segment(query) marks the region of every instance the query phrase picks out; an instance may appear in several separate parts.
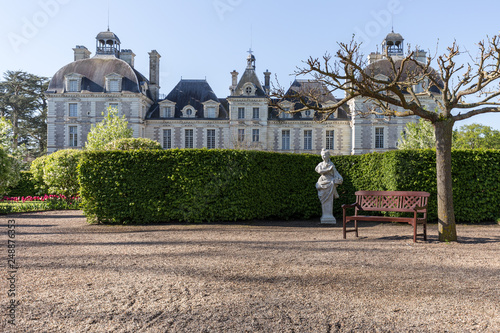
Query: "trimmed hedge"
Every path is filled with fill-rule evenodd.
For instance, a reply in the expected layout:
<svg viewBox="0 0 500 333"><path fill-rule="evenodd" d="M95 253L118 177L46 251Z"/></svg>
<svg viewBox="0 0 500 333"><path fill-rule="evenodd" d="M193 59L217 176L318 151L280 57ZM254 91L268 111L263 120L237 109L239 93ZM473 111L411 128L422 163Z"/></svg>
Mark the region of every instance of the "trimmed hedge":
<svg viewBox="0 0 500 333"><path fill-rule="evenodd" d="M313 170L321 160L320 155L305 155L250 151L190 149L186 150L146 151L99 151L83 152L78 173L83 209L90 222L119 223L148 223L172 221L204 222L275 218L282 219L306 219L320 216L321 210L315 187L319 175ZM355 190L402 190L427 191L431 193L429 205L429 220L437 219L435 150L399 150L381 154L377 153L352 156L333 156L332 160L345 181L338 188L340 198L334 202L334 215L341 218L341 204L354 202ZM500 151L455 151L453 157L454 195L457 221L474 222L496 219L500 214Z"/></svg>
<svg viewBox="0 0 500 333"><path fill-rule="evenodd" d="M81 186L82 207L89 220L110 223L147 223L173 220L194 222L209 221L232 221L240 219L271 218L309 218L320 214L320 206L314 185L317 179L316 174L310 170L310 166L319 163L319 156L283 154L250 151L193 149L188 150L84 152L79 168L79 179Z"/></svg>

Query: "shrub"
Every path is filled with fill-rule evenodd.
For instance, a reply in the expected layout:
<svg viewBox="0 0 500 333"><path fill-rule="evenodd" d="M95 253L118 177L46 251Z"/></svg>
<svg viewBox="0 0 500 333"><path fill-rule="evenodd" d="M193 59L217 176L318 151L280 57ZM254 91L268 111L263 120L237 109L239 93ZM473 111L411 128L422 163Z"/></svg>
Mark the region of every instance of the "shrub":
<svg viewBox="0 0 500 333"><path fill-rule="evenodd" d="M34 184L36 190L38 194L48 194L48 188L44 182L44 170L45 166L49 159L49 155L44 155L37 158L32 162L30 167L31 177Z"/></svg>
<svg viewBox="0 0 500 333"><path fill-rule="evenodd" d="M19 164L16 159L9 155L7 153L4 149L0 147L0 195L4 195L8 188L17 185L19 178Z"/></svg>
<svg viewBox="0 0 500 333"><path fill-rule="evenodd" d="M110 142L104 146L103 150L132 150L143 149L148 150L162 149L162 146L157 142L150 139L144 138L123 138Z"/></svg>
<svg viewBox="0 0 500 333"><path fill-rule="evenodd" d="M77 196L79 191L79 186L77 174L77 168L82 151L78 150L68 149L66 150L60 150L49 155L38 158L32 162L31 169L34 181L39 190L48 194L61 194L68 198L70 197Z"/></svg>
<svg viewBox="0 0 500 333"><path fill-rule="evenodd" d="M39 195L44 194L38 190L36 185L32 178L32 175L30 171L20 171L20 179L17 185L13 187L9 187L6 195L12 197L19 197L33 195Z"/></svg>

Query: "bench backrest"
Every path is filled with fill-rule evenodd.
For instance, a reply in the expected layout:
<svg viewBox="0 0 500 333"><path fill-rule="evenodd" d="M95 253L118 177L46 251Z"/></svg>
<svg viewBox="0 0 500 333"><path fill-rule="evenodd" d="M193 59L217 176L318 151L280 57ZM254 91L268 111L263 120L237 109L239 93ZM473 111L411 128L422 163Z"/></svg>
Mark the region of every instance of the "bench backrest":
<svg viewBox="0 0 500 333"><path fill-rule="evenodd" d="M426 207L418 211L421 212L426 212L426 209L430 193L418 191L355 191L356 198L356 202L361 206L363 210L374 211L412 212L413 212L414 207Z"/></svg>

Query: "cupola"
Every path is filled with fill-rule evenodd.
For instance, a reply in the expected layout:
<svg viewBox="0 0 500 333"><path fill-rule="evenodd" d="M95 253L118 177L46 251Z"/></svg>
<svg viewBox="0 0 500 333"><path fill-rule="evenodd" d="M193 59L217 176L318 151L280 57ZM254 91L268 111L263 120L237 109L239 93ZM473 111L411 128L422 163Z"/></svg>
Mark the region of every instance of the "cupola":
<svg viewBox="0 0 500 333"><path fill-rule="evenodd" d="M118 57L120 52L120 41L118 37L112 32L108 30L100 33L96 37L96 55L113 55Z"/></svg>
<svg viewBox="0 0 500 333"><path fill-rule="evenodd" d="M383 46L384 52L387 56L403 56L403 42L404 40L401 34L397 33L393 33L395 32L393 31L387 35L383 42Z"/></svg>

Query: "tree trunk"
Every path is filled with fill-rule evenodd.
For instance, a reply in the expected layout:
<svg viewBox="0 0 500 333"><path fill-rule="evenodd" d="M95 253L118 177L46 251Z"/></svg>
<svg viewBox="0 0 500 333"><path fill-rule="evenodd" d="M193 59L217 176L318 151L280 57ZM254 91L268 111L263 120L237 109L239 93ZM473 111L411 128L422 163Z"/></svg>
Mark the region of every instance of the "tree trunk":
<svg viewBox="0 0 500 333"><path fill-rule="evenodd" d="M451 169L451 157L452 137L454 120L450 119L445 119L434 122L436 141L436 160L437 182L438 227L439 241L457 241L457 237L453 204L452 174Z"/></svg>

